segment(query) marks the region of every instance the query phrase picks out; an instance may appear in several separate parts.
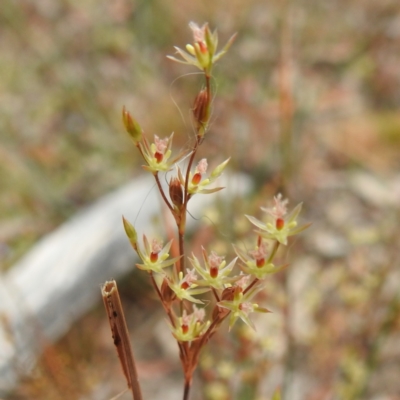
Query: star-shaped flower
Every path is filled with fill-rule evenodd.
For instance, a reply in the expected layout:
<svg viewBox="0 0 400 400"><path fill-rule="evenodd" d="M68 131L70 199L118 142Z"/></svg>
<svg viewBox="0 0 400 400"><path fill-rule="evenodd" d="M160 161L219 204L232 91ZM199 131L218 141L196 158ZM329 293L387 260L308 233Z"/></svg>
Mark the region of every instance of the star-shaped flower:
<svg viewBox="0 0 400 400"><path fill-rule="evenodd" d="M278 194L274 199L275 205L271 208L262 208L262 210L266 212L266 221L265 223L251 216L245 215L251 223L260 229L260 231L256 231L261 237L268 239L273 239L284 245L287 245L287 238L301 232L311 225L307 224L297 228L297 219L302 207L302 203L298 204L292 211L291 213L287 215L287 206L288 200L282 200L282 195Z"/></svg>
<svg viewBox="0 0 400 400"><path fill-rule="evenodd" d="M172 277L170 277L168 282L171 289L175 294L177 298L181 300L185 299L191 302L199 304L204 304L201 300L195 298L192 296L204 293L210 290L210 288L199 288L197 283L197 276L194 269L190 270L188 268L185 276L181 270L178 274L174 268Z"/></svg>
<svg viewBox="0 0 400 400"><path fill-rule="evenodd" d="M258 304L250 301L253 296L261 290L263 289L263 285L256 285L252 287L248 292L244 291L242 285L236 285L235 288L232 300L223 300L218 303L217 302L218 306L226 309L230 311L229 324L229 329L231 329L237 320L240 319L253 329L255 329L253 322L249 319L249 314L253 312L261 312L266 313L270 312L268 309L258 306Z"/></svg>
<svg viewBox="0 0 400 400"><path fill-rule="evenodd" d="M203 260L203 267L194 255L189 259L196 272L200 275L202 279L198 280L197 283L202 286L209 286L218 289L224 289L227 285L232 283L238 279L238 277L229 277L236 262L236 258L227 265L224 257L218 256L214 251L208 256L204 248L202 248Z"/></svg>
<svg viewBox="0 0 400 400"><path fill-rule="evenodd" d="M176 319L175 327L170 324L170 328L174 336L178 341L183 342L193 341L193 340L197 339L206 331L210 324L210 321L203 322L205 315L204 309L199 309L193 304L193 312L188 315L185 309L182 316Z"/></svg>
<svg viewBox="0 0 400 400"><path fill-rule="evenodd" d="M216 179L221 176L230 159L229 158L220 164L210 173L209 177L205 178L204 176L206 173L208 165L206 159L202 159L197 165L195 169L194 174L190 173L189 175L188 192L190 197L196 194L207 194L214 193L218 191L223 189L223 187L219 187L207 189L207 185L208 186L215 182ZM185 187L185 178L182 173L181 169L178 166L178 177L181 183L182 187Z"/></svg>
<svg viewBox="0 0 400 400"><path fill-rule="evenodd" d="M181 59L171 56L166 56L170 59L177 62L185 64L192 65L209 74L211 73L212 66L225 54L233 42L236 36L236 34L232 36L224 47L220 52L216 53L218 44L218 36L217 31L211 32L207 23L200 27L195 22L190 22L189 26L193 34L193 44L186 44L186 52L178 47L175 47L176 52L183 58Z"/></svg>
<svg viewBox="0 0 400 400"><path fill-rule="evenodd" d="M154 142L149 146L147 141L141 142L139 144L141 152L147 164L142 167L154 174L160 171L167 171L171 169L176 162L182 158L182 153L173 159L170 159L172 152L171 147L174 134L172 133L169 137L164 139L160 139L157 135L154 135Z"/></svg>
<svg viewBox="0 0 400 400"><path fill-rule="evenodd" d="M247 253L243 251L236 246L233 246L236 253L240 259L244 263L239 267L246 273L255 277L260 280L264 279L268 275L273 274L280 271L288 265L283 265L278 267L273 264L269 259L269 255L267 251L267 245L265 242L261 242L255 249Z"/></svg>
<svg viewBox="0 0 400 400"><path fill-rule="evenodd" d="M151 245L150 243L145 235L143 235L144 250L137 246L136 250L143 263L141 264L135 264L139 269L147 271L152 271L158 273L163 273L163 269L173 264L180 259L180 257L176 257L168 260L169 254L168 253L172 243L172 240L163 247L162 242L156 239L152 240Z"/></svg>

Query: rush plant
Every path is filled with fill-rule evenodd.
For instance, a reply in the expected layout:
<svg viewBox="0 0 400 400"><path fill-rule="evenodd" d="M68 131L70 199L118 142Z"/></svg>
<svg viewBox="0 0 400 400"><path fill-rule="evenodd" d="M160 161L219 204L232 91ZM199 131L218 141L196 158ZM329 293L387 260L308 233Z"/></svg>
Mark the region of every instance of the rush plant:
<svg viewBox="0 0 400 400"><path fill-rule="evenodd" d="M224 256L206 248L194 249L188 254L185 240L188 205L193 196L215 193L224 188L213 185L227 167L229 159L223 161L208 173L207 159L196 160L199 147L204 144L209 131L209 125L213 95L211 81L214 64L228 51L235 38L234 34L220 52L218 48L218 36L216 31L212 32L207 23L200 27L192 21L189 25L193 34L193 43L186 46L186 51L175 46L177 57L167 56L172 60L199 69L204 76L204 84L195 98L192 112L194 131L191 144L187 151L175 154L173 150L173 134L164 138L155 135L151 138L143 132L142 128L130 113L124 108L122 114L124 125L133 142L144 161L143 168L153 175L163 201L175 220L179 254L170 257L172 240L165 244L158 238L148 238L144 232L140 240L134 226L123 217L123 223L127 237L140 259L137 268L147 272L167 316L170 330L177 343L184 376L183 400L188 400L194 372L197 367L201 350L220 327L222 322L227 318L230 331L239 319L254 329L250 316L253 312L269 313L268 309L257 304L254 299L257 293L263 290L265 280L268 276L284 269L287 265L276 265L274 259L280 246L286 246L290 237L303 231L308 225L298 226L297 219L301 209L301 203L288 213L287 208L288 201L283 199L281 194L275 196L273 205L262 209L265 217L261 220L251 216L246 216L255 229L254 247L249 251L233 245L237 257L227 261ZM128 383L135 400L141 399L140 390L129 342L126 344L126 329L121 318L122 309L116 296L116 285L114 281L105 283L102 290L114 339ZM163 173L169 178L169 191L165 191L159 181ZM236 263L242 271L237 273Z"/></svg>

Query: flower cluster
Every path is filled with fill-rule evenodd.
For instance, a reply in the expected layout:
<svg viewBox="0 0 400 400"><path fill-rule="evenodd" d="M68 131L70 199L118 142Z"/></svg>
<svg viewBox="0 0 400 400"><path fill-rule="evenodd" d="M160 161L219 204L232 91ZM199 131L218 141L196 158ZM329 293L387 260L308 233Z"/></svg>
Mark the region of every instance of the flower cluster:
<svg viewBox="0 0 400 400"><path fill-rule="evenodd" d="M172 60L194 66L204 73L205 84L196 97L193 109L195 135L187 150L172 158L173 134L165 138L154 135L151 143L138 123L124 107L122 115L125 128L145 162L144 169L154 175L162 199L176 221L177 246L172 246L172 239L165 245L157 238L148 239L145 234L141 244L134 226L123 218L125 231L132 246L141 260L136 267L148 272L157 294L167 314L169 325L173 335L177 340L186 381L190 384L193 371L197 364L200 349L211 337L225 319L229 319L229 330L239 319L254 329L250 314L254 312L269 313L268 309L260 307L253 298L264 288L265 279L270 275L282 270L287 266L275 261L279 246L288 244L288 238L306 229L308 225L298 226L297 221L302 205L298 205L289 214L287 210L288 200L283 199L281 193L274 197L274 206L261 209L265 214L263 220L246 215L247 219L256 227L255 245L249 250L243 250L237 245L232 246L237 257L227 262L224 256L204 248L196 249L187 258L185 242L187 208L189 200L196 194L209 194L219 191L224 187L211 187L224 171L230 159L225 160L208 173L208 161L204 158L195 163L197 153L208 127L212 94L211 75L212 67L226 52L232 43L235 36L231 38L222 50L217 52L218 36L216 31L211 32L207 24L200 26L190 22L194 43L186 45L186 51L175 48L182 59L169 56ZM167 193L159 181L161 172L168 177L169 189ZM213 308L211 313L206 313L211 303ZM189 262L192 268L186 268Z"/></svg>
<svg viewBox="0 0 400 400"><path fill-rule="evenodd" d="M254 327L248 315L253 312L268 312L268 310L250 302L251 298L257 294L263 287L262 282L269 275L280 271L285 268L288 264L276 266L273 261L279 244L287 244L287 237L295 234L305 229L308 225L297 227L297 218L300 211L301 205L297 206L287 217L287 200L282 200L282 195L274 197L275 206L271 208L262 208L270 222L264 223L251 216L246 217L260 229L256 231L258 235L257 243L254 249L246 252L235 245L233 247L237 257L227 264L224 257L212 251L209 255L202 247L202 263L194 254L188 259L194 269L186 269L185 273L177 267L182 256L170 258L169 253L171 246L171 241L164 246L159 240L154 239L150 242L144 234L143 239L143 249L137 243L137 235L133 226L124 219L124 224L127 235L142 261L137 264L137 268L156 274L161 274L168 286L171 294L168 298L178 301L186 301L197 304L205 303L196 297L212 290L217 301L217 307L229 310L230 314L230 329L237 319L241 319L250 326ZM179 330L177 325L171 325L176 338L184 337L193 339L194 334L200 335L203 329L190 329L190 334ZM205 172L206 166L205 160L201 160L196 168L195 176ZM238 258L241 262L240 267L242 271L240 275L234 275L234 268ZM269 252L265 238L270 239L272 248ZM227 288L230 296L225 295Z"/></svg>

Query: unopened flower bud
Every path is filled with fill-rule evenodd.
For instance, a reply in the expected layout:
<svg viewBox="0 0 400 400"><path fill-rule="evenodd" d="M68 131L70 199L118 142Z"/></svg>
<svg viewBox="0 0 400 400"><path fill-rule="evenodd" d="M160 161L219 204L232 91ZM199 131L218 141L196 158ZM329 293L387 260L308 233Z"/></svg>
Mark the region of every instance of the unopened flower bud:
<svg viewBox="0 0 400 400"><path fill-rule="evenodd" d="M123 223L126 234L133 248L136 250L137 246L137 234L135 229L131 223L123 217Z"/></svg>
<svg viewBox="0 0 400 400"><path fill-rule="evenodd" d="M196 125L197 131L203 130L202 134L204 135L204 131L208 122L209 118L210 101L208 93L206 89L202 89L198 94L195 100L193 110L193 114Z"/></svg>
<svg viewBox="0 0 400 400"><path fill-rule="evenodd" d="M170 288L168 279L166 278L164 278L162 283L161 286L160 290L162 297L162 298L166 305L170 305L172 302L176 297L176 296L173 290Z"/></svg>
<svg viewBox="0 0 400 400"><path fill-rule="evenodd" d="M229 310L219 306L220 305L216 304L213 310L212 315L212 319L214 320L218 320L216 319L222 320L228 313L229 315ZM223 300L232 301L234 297L235 288L233 287L227 287L229 288L225 288L223 292L222 291L221 301Z"/></svg>
<svg viewBox="0 0 400 400"><path fill-rule="evenodd" d="M183 192L181 184L178 178L175 177L171 179L169 187L169 194L172 202L179 210L183 203Z"/></svg>
<svg viewBox="0 0 400 400"><path fill-rule="evenodd" d="M221 300L223 300L232 301L234 297L235 287L228 287L224 289L222 293Z"/></svg>
<svg viewBox="0 0 400 400"><path fill-rule="evenodd" d="M140 126L137 122L126 109L124 106L122 112L123 122L126 130L133 140L136 146L139 143L142 138L142 130Z"/></svg>

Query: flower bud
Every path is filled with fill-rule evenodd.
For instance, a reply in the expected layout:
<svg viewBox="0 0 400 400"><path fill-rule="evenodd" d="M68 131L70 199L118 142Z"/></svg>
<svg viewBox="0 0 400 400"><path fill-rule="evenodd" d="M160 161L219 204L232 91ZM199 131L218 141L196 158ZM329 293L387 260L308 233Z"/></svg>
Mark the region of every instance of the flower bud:
<svg viewBox="0 0 400 400"><path fill-rule="evenodd" d="M169 187L169 194L172 202L179 210L183 204L183 192L181 184L178 178L175 177L171 179Z"/></svg>
<svg viewBox="0 0 400 400"><path fill-rule="evenodd" d="M126 234L132 246L136 251L137 248L137 234L135 229L131 223L123 217L123 223Z"/></svg>
<svg viewBox="0 0 400 400"><path fill-rule="evenodd" d="M142 130L140 126L137 122L125 108L124 106L122 112L123 122L126 130L133 140L136 146L139 143L142 138Z"/></svg>
<svg viewBox="0 0 400 400"><path fill-rule="evenodd" d="M211 173L210 177L214 179L219 177L221 175L229 161L230 161L230 156L229 158L216 167Z"/></svg>
<svg viewBox="0 0 400 400"><path fill-rule="evenodd" d="M202 89L198 94L195 100L193 110L193 114L196 125L196 128L198 131L203 130L202 135L204 135L204 131L207 125L209 118L210 100L206 89Z"/></svg>
<svg viewBox="0 0 400 400"><path fill-rule="evenodd" d="M162 297L162 298L165 303L169 307L176 297L176 296L172 289L170 288L168 279L166 278L164 278L162 283L161 286L160 290Z"/></svg>

